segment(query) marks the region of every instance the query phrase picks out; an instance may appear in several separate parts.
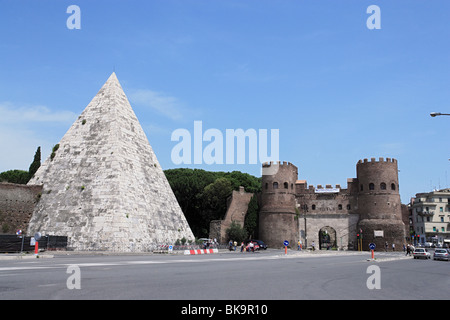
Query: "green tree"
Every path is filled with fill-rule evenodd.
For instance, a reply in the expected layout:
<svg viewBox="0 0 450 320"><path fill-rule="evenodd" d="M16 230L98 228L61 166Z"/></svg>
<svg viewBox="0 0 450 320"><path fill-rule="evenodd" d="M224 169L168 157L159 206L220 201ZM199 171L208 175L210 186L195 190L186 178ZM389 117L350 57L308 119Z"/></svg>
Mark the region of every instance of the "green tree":
<svg viewBox="0 0 450 320"><path fill-rule="evenodd" d="M35 151L34 159L29 168L29 179L31 179L39 168L41 164L41 152L40 145L37 149L36 153Z"/></svg>
<svg viewBox="0 0 450 320"><path fill-rule="evenodd" d="M235 222L233 220L230 226L226 231L227 239L227 241L231 240L235 241L239 243L243 241L247 238L247 234L246 229L242 228L240 224Z"/></svg>
<svg viewBox="0 0 450 320"><path fill-rule="evenodd" d="M256 194L254 194L249 203L247 213L245 217L244 224L244 228L250 237L251 238L257 238L258 236L258 218L259 210L257 198Z"/></svg>
<svg viewBox="0 0 450 320"><path fill-rule="evenodd" d="M0 182L6 182L20 184L27 184L29 180L29 175L28 171L20 170L11 170L0 173Z"/></svg>
<svg viewBox="0 0 450 320"><path fill-rule="evenodd" d="M210 184L205 187L201 196L203 201L203 210L209 212L210 220L219 220L224 218L227 208L227 200L233 191L230 180L226 178L217 178L214 182Z"/></svg>
<svg viewBox="0 0 450 320"><path fill-rule="evenodd" d="M165 170L164 172L183 212L194 234L197 238L208 237L210 222L212 220L222 219L226 212L227 199L233 190L239 190L239 186L243 186L247 192L251 192L258 193L261 189L261 179L248 174L237 171L229 172L213 172L200 169L179 168Z"/></svg>

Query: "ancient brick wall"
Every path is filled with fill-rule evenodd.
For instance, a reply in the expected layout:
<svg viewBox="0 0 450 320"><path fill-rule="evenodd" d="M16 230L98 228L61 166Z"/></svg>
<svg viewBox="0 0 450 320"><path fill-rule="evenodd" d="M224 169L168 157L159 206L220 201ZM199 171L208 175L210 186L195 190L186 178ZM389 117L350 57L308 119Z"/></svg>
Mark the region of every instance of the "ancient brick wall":
<svg viewBox="0 0 450 320"><path fill-rule="evenodd" d="M216 239L219 243L226 243L228 240L226 236L226 231L230 226L233 221L238 222L243 228L246 214L248 209L248 205L254 193L248 193L244 191L244 187L240 187L240 191L233 191L231 196L228 201L228 206L226 214L223 220L214 220L210 222L210 233L209 237L212 239Z"/></svg>
<svg viewBox="0 0 450 320"><path fill-rule="evenodd" d="M0 183L0 233L5 234L14 234L19 228L25 233L27 229L29 221L32 215L35 206L40 198L42 190L42 186L32 185L26 185L6 183Z"/></svg>

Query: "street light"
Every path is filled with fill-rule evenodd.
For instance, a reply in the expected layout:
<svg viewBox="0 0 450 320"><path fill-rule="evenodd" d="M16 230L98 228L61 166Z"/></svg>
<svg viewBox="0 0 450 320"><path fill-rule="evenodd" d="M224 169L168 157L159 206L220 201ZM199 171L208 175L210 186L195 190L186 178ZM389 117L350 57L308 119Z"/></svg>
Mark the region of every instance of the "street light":
<svg viewBox="0 0 450 320"><path fill-rule="evenodd" d="M450 114L448 114L437 112L433 112L429 114L431 115L429 116L434 117L444 115L450 116Z"/></svg>

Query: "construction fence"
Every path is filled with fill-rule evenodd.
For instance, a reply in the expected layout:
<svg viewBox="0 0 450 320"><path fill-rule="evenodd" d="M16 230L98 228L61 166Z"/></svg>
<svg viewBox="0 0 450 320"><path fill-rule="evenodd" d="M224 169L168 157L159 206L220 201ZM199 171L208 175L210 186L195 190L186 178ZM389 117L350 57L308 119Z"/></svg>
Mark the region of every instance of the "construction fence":
<svg viewBox="0 0 450 320"><path fill-rule="evenodd" d="M0 235L0 253L32 252L36 251L35 250L35 244L34 237L29 236L17 235ZM51 236L43 236L39 239L38 244L39 251L66 250L67 246L67 236Z"/></svg>

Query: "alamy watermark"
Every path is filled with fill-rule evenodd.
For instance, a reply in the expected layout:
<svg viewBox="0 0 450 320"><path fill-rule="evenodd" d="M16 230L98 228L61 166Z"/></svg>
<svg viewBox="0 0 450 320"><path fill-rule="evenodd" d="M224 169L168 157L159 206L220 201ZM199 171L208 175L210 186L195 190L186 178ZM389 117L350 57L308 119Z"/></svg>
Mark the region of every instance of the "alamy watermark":
<svg viewBox="0 0 450 320"><path fill-rule="evenodd" d="M192 135L189 130L182 128L177 129L172 132L171 141L179 142L172 148L171 155L171 160L175 164L254 164L279 160L279 129L270 129L270 141L267 129L255 129L251 128L244 131L243 129L226 129L224 133L220 130L215 128L206 129L203 133L203 121L194 121Z"/></svg>
<svg viewBox="0 0 450 320"><path fill-rule="evenodd" d="M366 282L366 285L369 290L377 289L381 289L381 271L379 266L375 265L370 265L369 267L368 265L366 272L367 274L371 274L368 278Z"/></svg>
<svg viewBox="0 0 450 320"><path fill-rule="evenodd" d="M381 29L381 8L377 5L371 5L366 8L366 13L371 15L366 19L366 24L367 28L371 30L376 29ZM77 5L71 5L67 7L66 13L71 14L66 21L66 25L69 30L77 29L77 30L81 29L81 8Z"/></svg>
<svg viewBox="0 0 450 320"><path fill-rule="evenodd" d="M69 265L67 268L66 273L71 275L67 278L66 285L69 290L76 289L81 289L81 271L79 266L77 265Z"/></svg>

